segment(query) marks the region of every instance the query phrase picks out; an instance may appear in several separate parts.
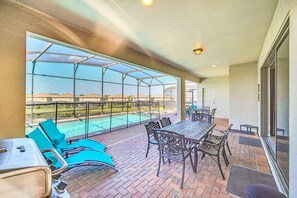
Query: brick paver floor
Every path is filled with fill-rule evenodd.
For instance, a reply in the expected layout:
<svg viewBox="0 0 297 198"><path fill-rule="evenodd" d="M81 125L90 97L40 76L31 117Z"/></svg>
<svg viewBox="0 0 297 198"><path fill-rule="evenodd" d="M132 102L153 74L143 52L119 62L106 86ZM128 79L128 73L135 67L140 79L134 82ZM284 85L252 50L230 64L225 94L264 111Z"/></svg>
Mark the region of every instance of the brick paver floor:
<svg viewBox="0 0 297 198"><path fill-rule="evenodd" d="M75 168L63 174L63 178L69 183L68 190L72 197L216 197L234 197L226 191L226 187L231 166L227 167L222 161L223 170L227 180L223 180L216 164L210 157L206 157L202 160L199 159L198 170L196 175L192 170L189 161L187 159L184 188L180 190L180 185L182 165L174 162L161 165L161 171L159 177L156 176L158 161L158 154L157 147L153 145L146 159L145 155L147 144L147 138L145 129L143 125L133 127L93 137L93 139L97 140L108 146L107 153L111 154L118 170L118 172L106 167L81 167ZM244 167L266 173L271 174L263 149L246 145L238 144L239 136L257 138L257 136L253 136L236 133L229 134L229 143L231 147L232 156L228 155L230 164ZM227 120L216 119L217 128L225 128L229 125Z"/></svg>

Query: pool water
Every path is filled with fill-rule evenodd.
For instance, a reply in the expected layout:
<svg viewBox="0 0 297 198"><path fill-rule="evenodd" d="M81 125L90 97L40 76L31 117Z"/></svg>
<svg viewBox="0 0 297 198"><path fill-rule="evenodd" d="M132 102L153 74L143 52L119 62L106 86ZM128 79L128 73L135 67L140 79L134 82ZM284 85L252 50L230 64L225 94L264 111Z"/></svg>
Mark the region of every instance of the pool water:
<svg viewBox="0 0 297 198"><path fill-rule="evenodd" d="M140 122L140 118L139 114L128 114L128 120L127 118L127 114L123 114L125 115L113 115L111 120L110 116L94 118L90 118L88 124L88 133L104 131L104 130L108 130L111 128L115 128L123 126L125 126L128 124L135 124ZM67 138L73 137L81 135L84 135L86 131L86 122L83 118L83 120L76 120L64 122L58 122L57 126L60 131L65 134ZM149 120L151 115L147 114L141 114L141 121ZM26 132L29 132L33 130L32 128L27 128ZM152 115L152 119L156 116Z"/></svg>

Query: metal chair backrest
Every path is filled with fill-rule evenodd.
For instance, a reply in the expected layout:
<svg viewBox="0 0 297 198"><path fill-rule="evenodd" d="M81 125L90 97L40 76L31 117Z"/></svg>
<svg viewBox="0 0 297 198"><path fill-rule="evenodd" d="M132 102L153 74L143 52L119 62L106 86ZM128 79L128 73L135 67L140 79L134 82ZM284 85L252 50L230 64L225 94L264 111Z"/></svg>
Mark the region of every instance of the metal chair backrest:
<svg viewBox="0 0 297 198"><path fill-rule="evenodd" d="M154 130L156 139L158 143L158 146L160 154L161 155L164 157L166 157L170 158L176 156L182 156L179 161L181 161L185 159L184 151L187 150L187 149L184 136L174 132L161 129L156 129Z"/></svg>
<svg viewBox="0 0 297 198"><path fill-rule="evenodd" d="M145 126L147 133L149 139L154 138L155 140L154 133L154 129L159 129L161 128L159 124L159 122L152 122L154 121L150 122L147 124L145 124Z"/></svg>
<svg viewBox="0 0 297 198"><path fill-rule="evenodd" d="M215 114L215 113L217 109L218 108L215 108L211 110L211 114L210 114L213 118Z"/></svg>
<svg viewBox="0 0 297 198"><path fill-rule="evenodd" d="M196 113L192 115L192 121L196 121L201 122L211 123L212 119L212 116L208 114L204 113Z"/></svg>
<svg viewBox="0 0 297 198"><path fill-rule="evenodd" d="M223 146L224 146L228 138L229 133L233 125L234 124L230 124L227 130L223 131L222 131L224 135L223 136L223 137L219 143L218 144L220 145L219 152L221 148Z"/></svg>
<svg viewBox="0 0 297 198"><path fill-rule="evenodd" d="M163 117L160 121L162 128L168 126L172 124L172 123L169 117Z"/></svg>

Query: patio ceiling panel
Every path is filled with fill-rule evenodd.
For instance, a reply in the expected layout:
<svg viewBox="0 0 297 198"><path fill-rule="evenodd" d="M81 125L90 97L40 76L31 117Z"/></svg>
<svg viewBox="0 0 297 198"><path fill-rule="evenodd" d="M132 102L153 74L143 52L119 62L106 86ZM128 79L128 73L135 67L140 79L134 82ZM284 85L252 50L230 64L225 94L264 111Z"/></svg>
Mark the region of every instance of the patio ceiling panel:
<svg viewBox="0 0 297 198"><path fill-rule="evenodd" d="M37 53L33 52L35 53L31 52L29 53L27 53L26 60L27 61L33 61L33 60L39 53L40 52Z"/></svg>
<svg viewBox="0 0 297 198"><path fill-rule="evenodd" d="M161 73L156 72L151 70L147 70L145 69L141 71L145 73L146 73L146 74L154 77L159 76L163 76L163 74Z"/></svg>
<svg viewBox="0 0 297 198"><path fill-rule="evenodd" d="M27 52L31 52L32 51L40 53L40 52L50 43L39 39L36 39L32 37L27 37L26 44Z"/></svg>
<svg viewBox="0 0 297 198"><path fill-rule="evenodd" d="M84 56L70 55L65 54L51 53L45 52L47 53L44 53L39 57L37 61L40 62L51 62L64 63L68 63L72 64L81 60Z"/></svg>
<svg viewBox="0 0 297 198"><path fill-rule="evenodd" d="M74 55L81 56L85 56L87 57L91 55L91 54L80 50L72 49L74 48L65 47L61 45L54 44L46 51L48 52L64 54Z"/></svg>
<svg viewBox="0 0 297 198"><path fill-rule="evenodd" d="M81 63L81 64L93 66L102 66L100 67L114 63L116 63L115 61L109 60L108 59L100 58L96 56L97 57L94 57L90 59L86 60L82 62Z"/></svg>
<svg viewBox="0 0 297 198"><path fill-rule="evenodd" d="M147 78L149 79L143 79L142 81L150 85L152 80L152 78Z"/></svg>
<svg viewBox="0 0 297 198"><path fill-rule="evenodd" d="M176 78L175 78L171 76L163 76L165 77L161 77L155 78L160 81L164 84L172 84L177 83L177 82Z"/></svg>
<svg viewBox="0 0 297 198"><path fill-rule="evenodd" d="M80 65L101 67L113 71L118 72L132 78L142 81L141 86L146 85L160 85L176 83L176 79L170 76L166 76L165 74L150 70L127 63L118 62L114 60L96 55L95 55L82 51L45 41L33 38L34 37L27 37L27 50L26 61L32 61L53 63L80 64ZM38 57L38 59L35 58Z"/></svg>
<svg viewBox="0 0 297 198"><path fill-rule="evenodd" d="M161 84L160 81L159 81L154 78L151 83L151 85L161 85L166 84L162 82Z"/></svg>
<svg viewBox="0 0 297 198"><path fill-rule="evenodd" d="M136 72L129 73L130 76L140 79L141 78L151 77L150 76L140 71L136 71Z"/></svg>
<svg viewBox="0 0 297 198"><path fill-rule="evenodd" d="M120 63L119 64L111 66L108 68L115 70L113 71L117 71L123 73L130 73L128 72L132 71L136 69L133 69L130 67Z"/></svg>

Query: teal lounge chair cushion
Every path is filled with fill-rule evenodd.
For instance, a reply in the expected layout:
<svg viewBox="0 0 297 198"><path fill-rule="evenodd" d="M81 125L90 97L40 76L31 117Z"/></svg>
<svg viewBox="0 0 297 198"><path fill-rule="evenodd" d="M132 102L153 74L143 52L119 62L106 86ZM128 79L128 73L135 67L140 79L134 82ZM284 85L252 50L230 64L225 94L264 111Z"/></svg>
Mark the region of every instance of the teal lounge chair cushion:
<svg viewBox="0 0 297 198"><path fill-rule="evenodd" d="M61 133L59 134L55 137L53 138L53 142L55 145L59 145L65 138L65 134Z"/></svg>
<svg viewBox="0 0 297 198"><path fill-rule="evenodd" d="M115 166L110 155L106 154L106 153L94 150L84 150L77 153L71 154L68 158L64 158L67 163L68 163L68 169L78 165L88 164L93 165L98 165L102 164L107 165L111 167ZM27 137L32 138L35 142L40 150L49 148L56 149L60 155L62 153L61 150L54 147L49 140L39 128L34 129L31 133L27 135ZM51 160L52 160L53 164L58 168L61 166L60 164L54 156L54 155L50 153L46 153L43 155Z"/></svg>
<svg viewBox="0 0 297 198"><path fill-rule="evenodd" d="M60 154L62 154L62 151L60 149L56 149L47 138L39 128L37 128L32 131L32 132L27 135L27 137L33 139L40 150L47 149L55 149ZM52 153L43 153L44 156L49 159L55 164L57 163L57 159L55 157Z"/></svg>
<svg viewBox="0 0 297 198"><path fill-rule="evenodd" d="M79 147L91 149L100 151L104 151L105 150L105 146L102 144L96 141L88 139L84 139L71 143L73 144L68 144L68 143L65 138L65 134L61 133L55 125L52 119L50 119L39 123L39 124L48 137L54 144L57 148L63 149L65 150L70 149L74 149Z"/></svg>
<svg viewBox="0 0 297 198"><path fill-rule="evenodd" d="M80 163L86 163L91 162L89 163L99 162L97 163L103 162L103 163L113 167L115 166L110 155L106 154L107 153L100 152L93 150L84 150L80 152L70 156L69 157L65 159L68 164L69 169L70 168Z"/></svg>
<svg viewBox="0 0 297 198"><path fill-rule="evenodd" d="M90 148L94 150L103 151L104 151L104 147L105 148L102 144L98 144L98 142L93 140L87 139L83 139L75 142L70 143L72 144L68 144L68 148L76 148L81 147ZM61 148L63 148L62 146ZM60 145L59 146L60 148Z"/></svg>

